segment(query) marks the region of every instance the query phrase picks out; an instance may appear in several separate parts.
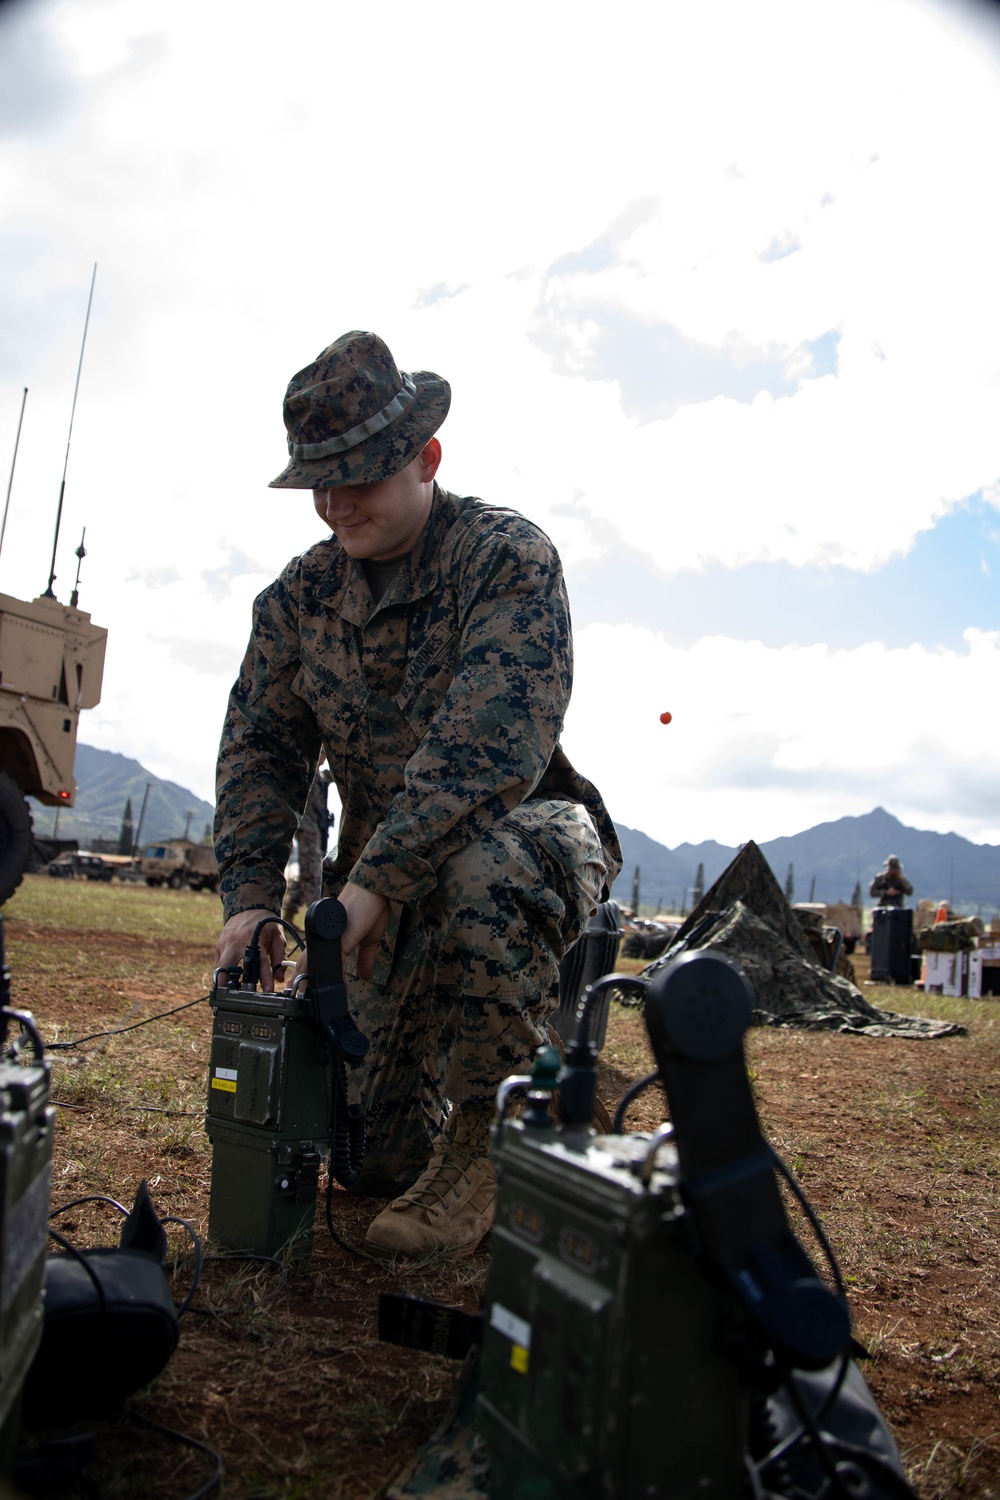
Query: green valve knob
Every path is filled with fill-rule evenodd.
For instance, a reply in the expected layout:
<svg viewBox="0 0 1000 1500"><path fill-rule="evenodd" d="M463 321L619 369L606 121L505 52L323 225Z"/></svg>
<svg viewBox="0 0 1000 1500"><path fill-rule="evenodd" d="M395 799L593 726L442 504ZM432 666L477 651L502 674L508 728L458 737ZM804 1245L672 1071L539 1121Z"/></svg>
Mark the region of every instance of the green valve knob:
<svg viewBox="0 0 1000 1500"><path fill-rule="evenodd" d="M562 1062L558 1049L550 1045L539 1048L536 1054L531 1077L533 1090L540 1089L554 1090L557 1086L562 1066Z"/></svg>

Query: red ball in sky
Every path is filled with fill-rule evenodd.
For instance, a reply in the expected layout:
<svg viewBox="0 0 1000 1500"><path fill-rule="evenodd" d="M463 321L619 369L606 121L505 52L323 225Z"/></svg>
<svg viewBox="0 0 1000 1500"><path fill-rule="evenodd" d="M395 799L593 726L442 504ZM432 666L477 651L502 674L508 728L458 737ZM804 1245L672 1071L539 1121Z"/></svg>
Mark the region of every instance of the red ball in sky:
<svg viewBox="0 0 1000 1500"><path fill-rule="evenodd" d="M661 713L660 722L665 725L670 724L672 720L672 714L668 711Z"/></svg>

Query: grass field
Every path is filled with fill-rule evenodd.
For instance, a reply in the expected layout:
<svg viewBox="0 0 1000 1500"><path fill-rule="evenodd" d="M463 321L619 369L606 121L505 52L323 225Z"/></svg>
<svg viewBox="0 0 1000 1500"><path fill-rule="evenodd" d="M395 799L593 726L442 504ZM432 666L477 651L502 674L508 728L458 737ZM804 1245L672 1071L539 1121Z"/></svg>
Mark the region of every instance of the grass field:
<svg viewBox="0 0 1000 1500"><path fill-rule="evenodd" d="M929 999L910 989L865 991L884 1008L960 1020L969 1035L922 1042L760 1029L748 1037L748 1060L764 1129L799 1177L823 1219L849 1283L856 1334L872 1356L864 1371L895 1432L920 1500L1000 1495L1000 1290L998 1286L997 1003ZM475 1310L488 1266L488 1245L471 1259L399 1269L345 1255L318 1225L314 1251L279 1291L274 1269L209 1259L173 1361L130 1408L207 1443L226 1460L225 1500L360 1500L379 1495L437 1421L451 1389L454 1367L446 1361L380 1345L373 1334L378 1290L408 1290ZM128 1203L145 1176L161 1214L176 1214L206 1235L211 1158L203 1127L210 1011L206 1003L219 907L210 895L55 880L29 876L4 911L15 1004L33 1011L47 1041L93 1036L79 1048L51 1054L58 1112L52 1205L103 1192ZM212 1471L205 1456L140 1430L128 1413L99 1425L95 1478L103 1500L184 1500ZM601 1093L609 1104L652 1065L638 1013L614 1005L601 1068ZM64 1215L59 1227L82 1247L117 1238L117 1214L90 1205ZM380 1204L336 1194L340 1230L356 1243ZM184 1232L174 1229L173 1285L179 1301L190 1284L192 1261ZM631 1129L657 1124L662 1106L649 1094L628 1118ZM92 1034L137 1023L180 1005L186 1008L116 1037Z"/></svg>

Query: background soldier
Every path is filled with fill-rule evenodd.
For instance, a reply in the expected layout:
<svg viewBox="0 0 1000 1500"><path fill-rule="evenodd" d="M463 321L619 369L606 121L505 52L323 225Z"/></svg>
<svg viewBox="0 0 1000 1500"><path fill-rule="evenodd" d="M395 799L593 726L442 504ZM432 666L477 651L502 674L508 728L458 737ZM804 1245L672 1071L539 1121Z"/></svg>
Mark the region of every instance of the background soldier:
<svg viewBox="0 0 1000 1500"><path fill-rule="evenodd" d="M370 1143L358 1191L401 1193L371 1224L365 1244L376 1253L420 1254L448 1248L471 1253L492 1221L495 1181L487 1150L497 1083L528 1066L558 994L558 963L621 867L617 838L598 791L574 770L558 743L573 677L569 616L559 559L548 537L518 513L445 492L435 483L442 450L434 434L448 411L451 389L433 372L401 373L381 339L358 332L341 336L289 382L284 408L290 461L273 486L311 490L316 511L334 534L291 562L256 602L251 641L229 704L219 758L216 835L225 917L217 964L238 963L262 910L279 911L290 841L320 755L325 752L343 805L337 855L325 870L325 889L342 900L349 920L342 943L352 1011L373 1045L359 1073ZM262 965L265 987L285 950L280 930L270 925Z"/></svg>
<svg viewBox="0 0 1000 1500"><path fill-rule="evenodd" d="M300 909L306 909L322 896L322 867L328 844L331 819L328 804L328 790L331 780L329 767L324 763L319 768L310 788L303 814L295 833L298 872L289 883L282 906L282 917L293 924Z"/></svg>
<svg viewBox="0 0 1000 1500"><path fill-rule="evenodd" d="M878 900L879 907L902 907L906 896L912 895L913 885L903 873L899 858L891 854L884 863L884 868L871 880L870 895Z"/></svg>

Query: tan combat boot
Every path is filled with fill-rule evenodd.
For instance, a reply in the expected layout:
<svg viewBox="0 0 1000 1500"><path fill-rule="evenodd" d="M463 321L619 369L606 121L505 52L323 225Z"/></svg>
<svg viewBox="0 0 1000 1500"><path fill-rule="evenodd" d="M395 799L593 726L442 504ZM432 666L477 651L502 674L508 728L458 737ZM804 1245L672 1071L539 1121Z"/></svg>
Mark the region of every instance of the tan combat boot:
<svg viewBox="0 0 1000 1500"><path fill-rule="evenodd" d="M435 1143L429 1165L413 1185L375 1218L366 1235L365 1249L382 1257L397 1255L417 1257L443 1250L471 1256L492 1225L496 1192L496 1178L488 1153L488 1134L493 1112L454 1113L441 1137Z"/></svg>

